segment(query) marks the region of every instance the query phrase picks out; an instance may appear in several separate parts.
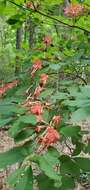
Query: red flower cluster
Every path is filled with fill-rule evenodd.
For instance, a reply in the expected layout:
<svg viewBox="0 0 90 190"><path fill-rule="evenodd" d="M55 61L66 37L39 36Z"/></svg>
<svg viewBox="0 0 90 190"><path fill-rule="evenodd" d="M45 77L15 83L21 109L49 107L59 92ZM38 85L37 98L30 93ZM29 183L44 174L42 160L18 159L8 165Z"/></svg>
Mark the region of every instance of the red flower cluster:
<svg viewBox="0 0 90 190"><path fill-rule="evenodd" d="M44 146L44 148L47 148L48 147L60 139L60 135L59 134L53 127L47 126L46 129L47 127L46 134L40 139L39 143L40 141L40 144Z"/></svg>
<svg viewBox="0 0 90 190"><path fill-rule="evenodd" d="M52 41L50 36L45 36L43 40L45 45L50 45Z"/></svg>
<svg viewBox="0 0 90 190"><path fill-rule="evenodd" d="M32 114L41 115L43 112L43 107L41 103L34 103L36 104L32 105L30 110Z"/></svg>
<svg viewBox="0 0 90 190"><path fill-rule="evenodd" d="M41 130L42 129L45 127L41 126L36 126L35 130L38 134Z"/></svg>
<svg viewBox="0 0 90 190"><path fill-rule="evenodd" d="M15 80L9 83L4 84L1 88L0 86L0 95L1 95L5 93L7 89L11 89L12 88L18 84L18 80Z"/></svg>
<svg viewBox="0 0 90 190"><path fill-rule="evenodd" d="M32 67L31 74L33 77L34 75L37 70L42 68L42 63L40 59L38 58L34 60L34 63Z"/></svg>
<svg viewBox="0 0 90 190"><path fill-rule="evenodd" d="M29 8L33 9L33 5L32 2L28 2L24 5L28 8Z"/></svg>
<svg viewBox="0 0 90 190"><path fill-rule="evenodd" d="M80 3L75 3L73 4L72 4L64 9L64 13L69 16L74 17L82 15L85 10L85 7L79 4Z"/></svg>

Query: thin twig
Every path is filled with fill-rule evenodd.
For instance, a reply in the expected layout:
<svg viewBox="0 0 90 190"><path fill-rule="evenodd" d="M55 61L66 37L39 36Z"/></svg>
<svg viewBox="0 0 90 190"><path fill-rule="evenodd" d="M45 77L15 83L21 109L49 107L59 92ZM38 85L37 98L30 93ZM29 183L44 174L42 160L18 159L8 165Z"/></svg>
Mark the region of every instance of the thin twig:
<svg viewBox="0 0 90 190"><path fill-rule="evenodd" d="M61 21L61 20L56 18L52 16L42 12L36 9L34 10L32 9L33 14L34 13L37 13L43 16L53 20L62 24L69 27L78 29L88 33L90 33L90 31L89 31L86 29L76 25L72 25L68 23L63 22L65 21ZM6 0L9 2L15 5L16 6L17 6L22 9L25 10L29 11L30 12L32 11L26 7L25 7L14 2L10 0Z"/></svg>

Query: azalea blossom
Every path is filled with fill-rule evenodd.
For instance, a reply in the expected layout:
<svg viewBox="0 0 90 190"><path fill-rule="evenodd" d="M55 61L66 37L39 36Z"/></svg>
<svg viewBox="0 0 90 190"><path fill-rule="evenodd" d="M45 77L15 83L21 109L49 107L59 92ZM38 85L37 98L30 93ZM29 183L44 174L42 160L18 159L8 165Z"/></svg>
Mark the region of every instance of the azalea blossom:
<svg viewBox="0 0 90 190"><path fill-rule="evenodd" d="M54 117L52 119L53 123L57 125L60 123L61 119L62 119L60 115L56 115L58 116L54 115Z"/></svg>
<svg viewBox="0 0 90 190"><path fill-rule="evenodd" d="M44 88L39 85L35 90L33 95L36 97L38 97L43 90L43 89Z"/></svg>
<svg viewBox="0 0 90 190"><path fill-rule="evenodd" d="M34 73L38 70L42 68L42 63L40 59L38 58L36 59L35 59L32 67L31 74L33 77L34 75Z"/></svg>
<svg viewBox="0 0 90 190"><path fill-rule="evenodd" d="M46 129L47 127L46 132L46 134L41 138L39 142L40 142L40 144L44 146L46 149L48 147L60 139L60 135L59 134L53 127L47 126Z"/></svg>
<svg viewBox="0 0 90 190"><path fill-rule="evenodd" d="M46 74L41 74L40 77L40 83L43 85L45 85L47 81L48 77L48 75Z"/></svg>
<svg viewBox="0 0 90 190"><path fill-rule="evenodd" d="M0 95L4 94L6 90L4 87L0 87Z"/></svg>
<svg viewBox="0 0 90 190"><path fill-rule="evenodd" d="M32 114L41 115L43 112L43 107L41 103L36 103L33 105L32 106L30 110Z"/></svg>
<svg viewBox="0 0 90 190"><path fill-rule="evenodd" d="M6 91L7 90L12 88L18 84L18 80L14 80L14 81L4 84L1 88L0 86L0 93L1 95L5 93Z"/></svg>
<svg viewBox="0 0 90 190"><path fill-rule="evenodd" d="M25 7L30 8L34 9L33 8L33 6L32 1L31 3L30 1L26 3L25 6Z"/></svg>
<svg viewBox="0 0 90 190"><path fill-rule="evenodd" d="M11 88L17 85L18 84L18 80L15 80L9 83L6 83L4 86L4 87L6 90Z"/></svg>
<svg viewBox="0 0 90 190"><path fill-rule="evenodd" d="M82 15L85 10L85 7L82 5L78 3L72 3L74 4L69 4L71 5L65 8L64 9L64 13L69 16L74 17Z"/></svg>
<svg viewBox="0 0 90 190"><path fill-rule="evenodd" d="M45 36L43 40L44 42L44 44L49 45L50 45L52 41L50 36Z"/></svg>

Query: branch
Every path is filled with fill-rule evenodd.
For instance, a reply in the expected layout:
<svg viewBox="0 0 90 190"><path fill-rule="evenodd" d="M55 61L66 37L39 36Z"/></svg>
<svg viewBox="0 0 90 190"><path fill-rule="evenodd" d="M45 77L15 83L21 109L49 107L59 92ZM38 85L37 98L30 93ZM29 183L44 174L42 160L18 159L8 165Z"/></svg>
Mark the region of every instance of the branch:
<svg viewBox="0 0 90 190"><path fill-rule="evenodd" d="M88 30L78 26L69 24L62 21L54 17L40 11L36 9L32 10L33 13L35 13L35 12L43 16L53 20L62 24L69 27L78 29L88 33L90 33L90 31L88 31ZM9 2L15 5L16 6L17 6L22 9L24 10L31 11L29 9L12 1L10 0L6 0Z"/></svg>
<svg viewBox="0 0 90 190"><path fill-rule="evenodd" d="M85 79L79 75L78 74L75 76L83 81L86 86L87 84L87 83Z"/></svg>

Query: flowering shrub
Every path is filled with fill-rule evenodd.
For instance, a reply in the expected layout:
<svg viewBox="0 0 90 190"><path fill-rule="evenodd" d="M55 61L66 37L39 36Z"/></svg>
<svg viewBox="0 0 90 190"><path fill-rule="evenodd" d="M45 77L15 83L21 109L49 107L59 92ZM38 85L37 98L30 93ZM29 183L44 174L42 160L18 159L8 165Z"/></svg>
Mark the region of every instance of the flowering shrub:
<svg viewBox="0 0 90 190"><path fill-rule="evenodd" d="M8 165L18 163L19 167L8 177L7 181L10 185L10 186L16 190L22 189L23 190L34 190L34 185L38 185L37 189L42 190L42 189L47 190L73 190L84 172L89 176L90 170L90 161L89 156L84 156L90 154L90 136L86 130L81 130L81 126L78 126L78 122L90 116L90 86L83 76L86 70L90 71L88 67L89 61L89 46L87 47L89 40L87 33L90 30L88 22L86 17L75 19L75 25L72 24L72 20L63 16L60 4L61 1L49 1L51 5L47 6L47 1L23 1L18 2L17 0L11 1L2 1L5 6L4 14L7 10L7 5L11 3L15 6L15 15L10 18L7 22L13 26L14 24L14 29L22 25L26 27L26 25L30 17L30 36L25 33L25 38L28 36L30 37L29 41L33 39L33 32L35 28L36 39L33 43L34 47L28 51L26 38L24 44L27 49L22 48L19 52L21 56L20 65L20 70L18 73L17 79L9 83L3 83L0 88L0 128L1 128L7 125L9 134L15 143L14 147L4 153L0 153L0 168L4 168ZM84 11L85 11L84 4L77 3L73 3L64 9L65 16L75 17L83 15ZM33 7L35 2L37 4L37 8ZM34 172L34 165L36 170L39 172ZM22 6L24 2L26 6ZM73 31L70 30L72 26ZM41 38L45 35L44 39ZM65 25L67 26L65 31ZM49 35L46 35L47 31Z"/></svg>

